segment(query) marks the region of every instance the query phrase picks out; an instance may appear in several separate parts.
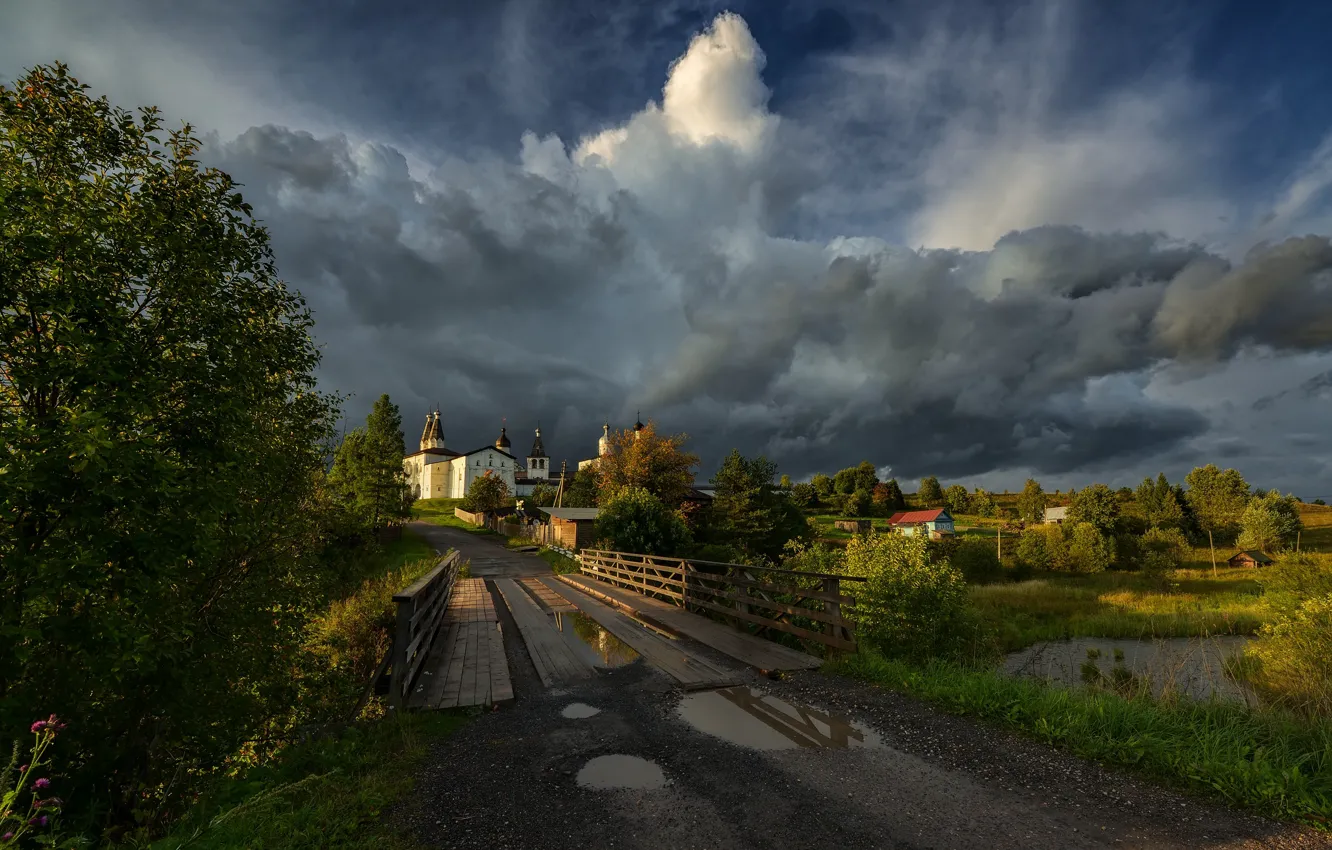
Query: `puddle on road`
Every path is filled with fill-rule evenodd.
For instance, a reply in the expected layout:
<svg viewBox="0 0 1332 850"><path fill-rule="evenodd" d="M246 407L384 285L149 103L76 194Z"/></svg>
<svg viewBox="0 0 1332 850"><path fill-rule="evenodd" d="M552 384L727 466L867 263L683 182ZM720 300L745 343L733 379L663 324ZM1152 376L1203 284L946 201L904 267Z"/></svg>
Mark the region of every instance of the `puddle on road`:
<svg viewBox="0 0 1332 850"><path fill-rule="evenodd" d="M761 750L789 749L803 747L847 748L875 747L881 744L879 736L866 727L811 707L794 705L746 686L690 694L681 701L678 711L681 718L699 731L738 745Z"/></svg>
<svg viewBox="0 0 1332 850"><path fill-rule="evenodd" d="M603 628L594 620L582 613L566 613L556 612L552 615L555 626L584 658L597 667L619 667L633 662L639 657L639 653Z"/></svg>
<svg viewBox="0 0 1332 850"><path fill-rule="evenodd" d="M660 767L653 762L634 756L616 754L596 757L587 762L577 775L576 782L583 787L596 790L625 789L644 790L662 788L666 782L664 774Z"/></svg>
<svg viewBox="0 0 1332 850"><path fill-rule="evenodd" d="M582 719L589 718L600 713L600 709L583 703L572 703L564 708L562 712L563 717L569 719Z"/></svg>

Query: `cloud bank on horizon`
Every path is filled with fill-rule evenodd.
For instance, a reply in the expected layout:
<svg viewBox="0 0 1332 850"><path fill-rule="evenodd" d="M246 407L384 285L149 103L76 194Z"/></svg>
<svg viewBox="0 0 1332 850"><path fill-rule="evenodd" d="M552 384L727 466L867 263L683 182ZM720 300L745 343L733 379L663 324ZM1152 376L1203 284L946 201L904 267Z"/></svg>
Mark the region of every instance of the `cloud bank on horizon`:
<svg viewBox="0 0 1332 850"><path fill-rule="evenodd" d="M1208 123L1205 86L1176 67L1156 70L1143 85L1112 87L1077 111L1062 107L1074 23L1063 4L1025 4L1005 24L1020 40L926 16L903 22L891 43L830 52L780 112L765 78L765 53L743 16L719 13L688 40L652 101L568 140L538 129L521 134L515 156L500 144L462 152L394 141L320 117L315 132L273 121L209 135L204 159L234 175L271 232L280 269L315 309L327 388L358 393L347 409L354 419L384 390L402 406L409 443L426 408L441 404L449 445L487 442L506 416L517 448L538 418L552 453L572 460L591 455L603 418L622 425L640 409L669 431L687 431L710 468L730 449L767 454L796 477L869 460L905 479L927 474L993 487L1017 486L1028 472L1057 485L1104 479L1123 484L1163 468L1176 476L1200 461L1236 465L1257 483L1332 497L1332 430L1325 427L1332 379L1332 227L1326 204L1332 180L1332 134L1256 197L1225 193L1214 175L1222 130ZM516 103L547 109L559 99L521 73L531 25L505 20L506 90Z"/></svg>

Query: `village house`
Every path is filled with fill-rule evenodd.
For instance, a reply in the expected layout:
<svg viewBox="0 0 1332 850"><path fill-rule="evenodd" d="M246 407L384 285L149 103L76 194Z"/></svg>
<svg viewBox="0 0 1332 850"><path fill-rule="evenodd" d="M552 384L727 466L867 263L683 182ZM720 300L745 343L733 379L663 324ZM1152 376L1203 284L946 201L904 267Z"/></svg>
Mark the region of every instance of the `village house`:
<svg viewBox="0 0 1332 850"><path fill-rule="evenodd" d="M1049 507L1045 508L1043 520L1044 524L1061 524L1066 522L1068 507L1063 507Z"/></svg>
<svg viewBox="0 0 1332 850"><path fill-rule="evenodd" d="M887 521L890 527L908 536L914 535L922 531L933 538L955 533L954 520L945 508L900 512L891 516Z"/></svg>
<svg viewBox="0 0 1332 850"><path fill-rule="evenodd" d="M1227 560L1227 564L1232 567L1248 567L1255 568L1272 564L1273 560L1268 556L1262 552L1257 550L1241 550Z"/></svg>

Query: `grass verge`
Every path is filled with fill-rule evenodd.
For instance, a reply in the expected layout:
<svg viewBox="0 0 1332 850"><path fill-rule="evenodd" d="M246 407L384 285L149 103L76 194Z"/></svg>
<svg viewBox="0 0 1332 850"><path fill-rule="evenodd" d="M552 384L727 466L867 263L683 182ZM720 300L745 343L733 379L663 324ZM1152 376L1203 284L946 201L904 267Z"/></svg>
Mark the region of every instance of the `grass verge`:
<svg viewBox="0 0 1332 850"><path fill-rule="evenodd" d="M394 717L363 726L350 727L338 736L294 745L269 764L249 770L244 776L220 780L169 835L150 844L152 850L227 850L238 847L301 850L323 848L378 848L404 850L421 846L410 837L395 831L382 816L386 808L402 800L413 788L417 769L432 743L449 734L466 722L461 713L434 712Z"/></svg>
<svg viewBox="0 0 1332 850"><path fill-rule="evenodd" d="M864 652L830 664L824 670L869 682L933 702L951 712L978 717L1025 734L1088 759L1128 767L1152 777L1270 817L1301 822L1325 829L1332 828L1332 726L1273 711L1255 711L1225 702L1157 701L1147 697L1128 698L1100 689L1069 689L938 662L919 668Z"/></svg>
<svg viewBox="0 0 1332 850"><path fill-rule="evenodd" d="M576 574L581 571L578 562L544 546L539 552L539 556L549 564L555 574Z"/></svg>
<svg viewBox="0 0 1332 850"><path fill-rule="evenodd" d="M474 534L495 536L496 532L488 528L475 526L459 518L454 514L454 510L461 505L462 499L446 498L422 499L414 503L412 510L413 519L441 526L457 528Z"/></svg>

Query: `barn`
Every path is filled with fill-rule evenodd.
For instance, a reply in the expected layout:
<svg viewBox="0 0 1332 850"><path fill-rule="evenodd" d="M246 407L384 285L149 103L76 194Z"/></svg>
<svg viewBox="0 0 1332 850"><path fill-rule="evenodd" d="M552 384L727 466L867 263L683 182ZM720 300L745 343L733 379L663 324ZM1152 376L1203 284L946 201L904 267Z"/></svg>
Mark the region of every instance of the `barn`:
<svg viewBox="0 0 1332 850"><path fill-rule="evenodd" d="M592 545L595 539L595 521L600 510L596 508L551 507L540 509L550 516L550 523L555 544L576 551Z"/></svg>
<svg viewBox="0 0 1332 850"><path fill-rule="evenodd" d="M1226 561L1230 567L1250 567L1255 568L1272 564L1273 560L1268 556L1262 552L1257 550L1241 550Z"/></svg>
<svg viewBox="0 0 1332 850"><path fill-rule="evenodd" d="M913 535L917 533L917 529L923 529L933 538L939 536L943 533L950 534L955 532L953 519L946 509L938 508L936 509L900 512L889 518L888 522L891 527L907 535Z"/></svg>

